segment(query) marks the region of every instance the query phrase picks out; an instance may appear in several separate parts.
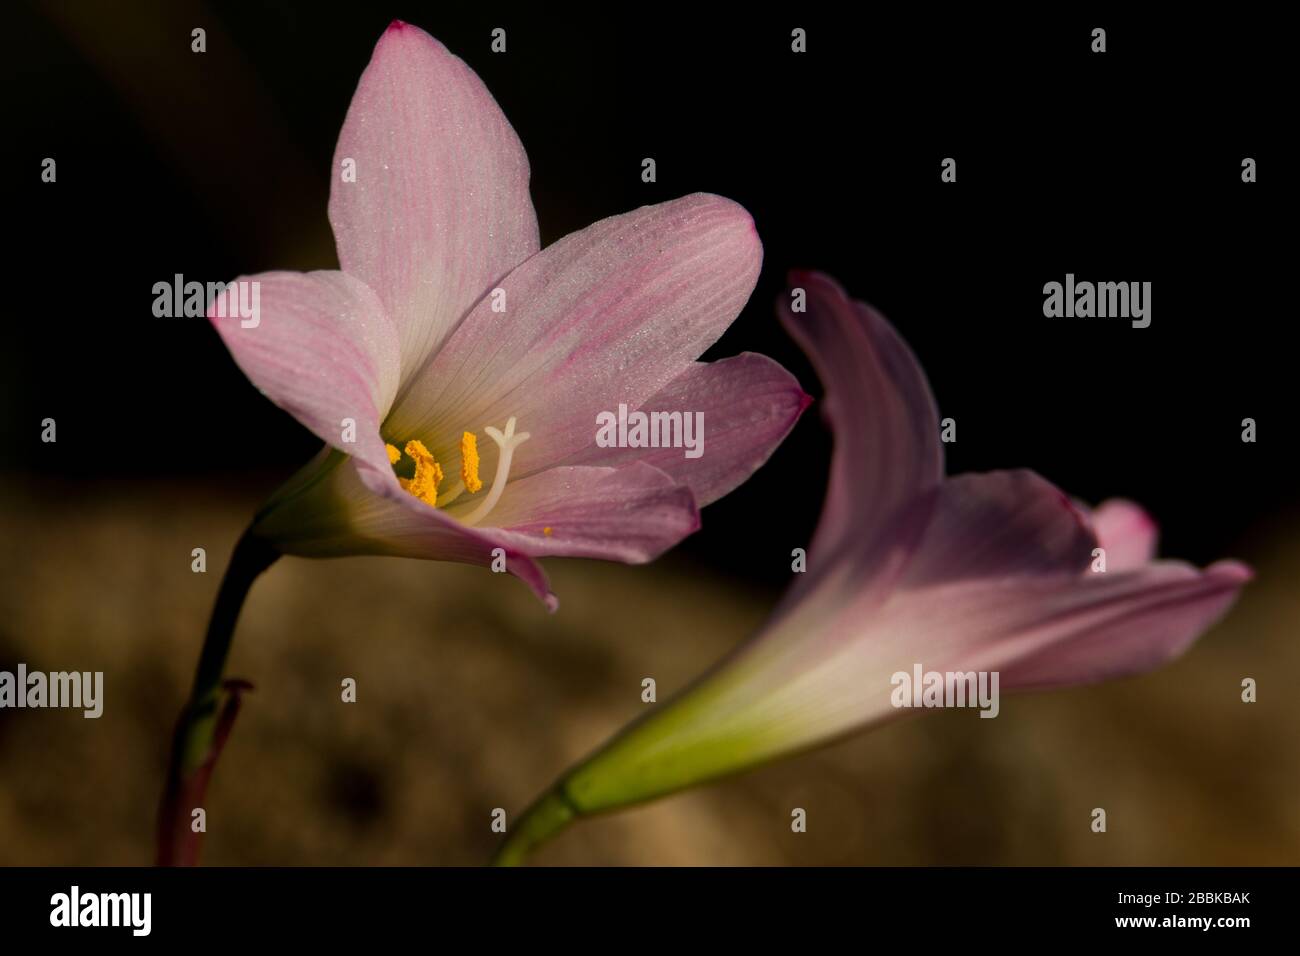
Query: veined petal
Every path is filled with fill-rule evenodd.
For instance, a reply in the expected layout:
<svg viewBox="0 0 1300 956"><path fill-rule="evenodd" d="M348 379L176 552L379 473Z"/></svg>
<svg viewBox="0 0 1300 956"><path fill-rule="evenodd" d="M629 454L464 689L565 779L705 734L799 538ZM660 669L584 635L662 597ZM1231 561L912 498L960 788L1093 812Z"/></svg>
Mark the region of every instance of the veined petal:
<svg viewBox="0 0 1300 956"><path fill-rule="evenodd" d="M835 441L830 480L822 515L809 552L813 560L827 559L847 538L874 540L914 498L937 486L943 476L943 460L935 402L923 372L909 348L881 315L865 303L851 301L834 279L817 272L793 272L788 284L806 291L806 312L795 313L789 293L778 299L777 310L783 324L808 355L824 387L823 413L829 422Z"/></svg>
<svg viewBox="0 0 1300 956"><path fill-rule="evenodd" d="M1236 561L1220 561L1201 571L1180 562L1161 561L1130 572L1108 572L1087 577L1080 589L1063 589L1039 607L1040 623L1019 632L1006 652L1015 659L1002 667L1004 688L1032 689L1089 683L1148 671L1179 657L1207 629L1224 615L1254 572Z"/></svg>
<svg viewBox="0 0 1300 956"><path fill-rule="evenodd" d="M390 472L379 425L397 390L400 365L397 334L376 294L359 280L342 272L322 271L308 273L276 272L238 278L209 308L208 316L241 369L260 391L328 444L360 460L366 467ZM244 319L239 308L253 300L250 283L256 283L259 316Z"/></svg>
<svg viewBox="0 0 1300 956"><path fill-rule="evenodd" d="M621 735L562 782L565 798L584 813L632 803L832 740L844 734L905 713L891 702L894 673L911 674L918 664L926 672L999 672L1000 691L1077 684L1149 670L1180 654L1227 610L1251 572L1236 562L1221 562L1204 571L1167 561L1137 571L1093 574L1078 570L1092 538L1073 510L1061 506L1059 492L1029 473L972 476L945 484L918 547L886 600L871 596L872 586L844 587L837 569L701 681Z"/></svg>
<svg viewBox="0 0 1300 956"><path fill-rule="evenodd" d="M536 557L556 555L605 559L631 563L649 562L699 528L699 513L690 490L650 465L636 462L624 467L559 466L511 483L489 519L503 532L501 540L510 541L521 551Z"/></svg>
<svg viewBox="0 0 1300 956"><path fill-rule="evenodd" d="M1103 503L1090 513L1090 520L1101 547L1105 550L1108 570L1114 571L1136 569L1150 562L1155 556L1158 533L1157 523L1139 506L1126 500L1114 499Z"/></svg>
<svg viewBox="0 0 1300 956"><path fill-rule="evenodd" d="M748 479L768 458L790 431L811 400L791 374L769 357L753 353L744 354L710 363L695 363L643 404L640 411L702 415L702 453L696 458L687 457L681 447L642 448L590 446L568 460L570 464L618 466L637 461L648 463L691 489L700 508L726 495Z"/></svg>
<svg viewBox="0 0 1300 956"><path fill-rule="evenodd" d="M1064 493L1030 470L1010 470L957 476L944 482L936 492L928 526L897 585L904 589L963 579L1000 579L1014 576L1052 574L1069 575L1082 573L1089 565L1097 541L1082 514Z"/></svg>
<svg viewBox="0 0 1300 956"><path fill-rule="evenodd" d="M408 557L489 566L503 556L506 571L524 581L552 612L559 606L543 570L513 539L493 528L470 528L401 490L389 469L387 481L382 473L363 470L339 456L318 458L295 476L261 513L252 531L273 543L283 553L316 558L373 555Z"/></svg>
<svg viewBox="0 0 1300 956"><path fill-rule="evenodd" d="M635 409L688 368L737 316L753 289L761 263L761 248L751 218L740 206L721 197L699 194L606 219L563 239L529 259L498 284L502 294L482 299L399 398L388 422L395 433L439 437L447 446L431 449L440 460L455 458L453 443L462 432L514 417L533 438L519 449L511 474L521 477L562 462L594 441L597 415L624 403Z"/></svg>
<svg viewBox="0 0 1300 956"><path fill-rule="evenodd" d="M334 159L329 211L342 269L373 287L396 325L401 343L403 380L422 364L477 301L500 278L539 249L537 222L528 191L529 165L522 144L476 73L435 39L414 26L395 21L380 39L356 90L339 138Z"/></svg>
<svg viewBox="0 0 1300 956"><path fill-rule="evenodd" d="M953 650L1002 636L995 628L987 629L972 608L991 593L990 612L1013 615L998 621L1009 631L1022 621L1013 614L1026 606L1017 594L1046 580L1048 592L1078 583L1096 540L1062 492L1032 472L1021 470L968 475L949 480L919 498L886 526L884 541L858 540L855 547L841 546L827 568L815 567L788 595L766 631L744 646L716 675L721 687L737 687L742 697L728 705L737 713L756 707L753 726L757 737L791 735L803 747L888 715L889 676L918 662L930 669L953 656Z"/></svg>

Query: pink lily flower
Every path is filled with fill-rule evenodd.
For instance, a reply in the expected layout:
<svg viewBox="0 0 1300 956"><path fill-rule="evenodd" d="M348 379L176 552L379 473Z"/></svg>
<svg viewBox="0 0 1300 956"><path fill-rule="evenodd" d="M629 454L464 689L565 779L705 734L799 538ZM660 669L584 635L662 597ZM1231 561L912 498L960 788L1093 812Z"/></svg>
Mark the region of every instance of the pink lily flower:
<svg viewBox="0 0 1300 956"><path fill-rule="evenodd" d="M539 251L538 226L528 190L529 166L522 144L478 76L419 28L395 21L382 36L354 96L337 144L329 211L342 271L264 273L235 280L260 286L260 318L241 318L233 291L215 301L208 315L241 369L264 394L328 444L325 450L269 500L250 533L282 553L319 557L382 554L491 565L500 560L553 609L556 603L536 558L555 555L647 562L699 527L698 509L744 482L782 440L809 402L792 375L766 357L750 353L708 364L695 361L739 315L755 285L763 253L752 220L739 204L700 193L600 221ZM704 455L686 458L681 448L609 448L596 446L598 414L633 409L703 413L708 433Z"/></svg>
<svg viewBox="0 0 1300 956"><path fill-rule="evenodd" d="M810 357L826 389L825 408L836 440L830 482L822 515L799 578L762 631L671 702L656 708L562 778L516 825L497 860L511 864L578 816L635 803L805 749L912 711L898 706L896 674L997 672L1002 691L1081 684L1148 671L1180 655L1227 610L1252 572L1240 563L1223 560L1202 571L1181 562L1153 560L1157 527L1137 505L1115 500L1090 513L1035 473L1022 470L946 477L935 402L920 366L889 323L869 306L850 300L835 281L817 273L795 273L790 284L807 292L807 313L794 314L784 298L778 305L783 322Z"/></svg>

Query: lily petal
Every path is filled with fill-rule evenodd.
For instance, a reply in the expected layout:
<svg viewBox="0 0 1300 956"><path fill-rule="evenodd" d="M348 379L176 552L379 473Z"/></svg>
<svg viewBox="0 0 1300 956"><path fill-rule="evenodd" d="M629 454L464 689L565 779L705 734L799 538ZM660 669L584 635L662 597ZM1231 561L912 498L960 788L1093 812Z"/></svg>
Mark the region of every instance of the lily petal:
<svg viewBox="0 0 1300 956"><path fill-rule="evenodd" d="M890 702L889 676L921 664L927 671L1001 671L1003 690L1080 683L1151 669L1181 652L1225 611L1250 573L1240 565L1226 561L1203 572L1173 561L1131 572L1087 572L1096 538L1063 493L1030 471L1009 471L956 477L940 486L918 545L881 600L877 568L864 579L851 575L862 566L846 560L715 675L716 685L737 698L727 706L728 717L771 746L798 749L899 714Z"/></svg>
<svg viewBox="0 0 1300 956"><path fill-rule="evenodd" d="M889 525L889 547L864 538L837 552L829 567L810 568L807 586L793 588L769 627L737 653L724 686L733 684L764 713L755 715L756 726L791 708L800 718L778 717L788 733L804 745L890 715L888 675L921 662L929 669L966 669L973 651L1035 621L1040 616L1023 594L1031 592L1053 597L1059 588L1079 587L1096 539L1060 490L1028 470L959 475L912 504L910 514ZM786 704L763 704L766 697Z"/></svg>
<svg viewBox="0 0 1300 956"><path fill-rule="evenodd" d="M397 391L400 365L397 334L375 293L359 280L340 272L320 271L309 273L276 272L238 278L210 307L208 316L243 372L267 397L328 444L352 456L368 468L391 474L379 426ZM260 307L255 324L245 327L235 301L251 297L249 292L238 292L239 283L258 283Z"/></svg>
<svg viewBox="0 0 1300 956"><path fill-rule="evenodd" d="M870 610L834 602L804 601L676 699L626 730L560 783L568 802L587 813L634 803L821 744L846 734L913 711L893 706L893 674L911 674L915 665L938 672L998 671L1002 691L1086 683L1149 670L1177 656L1226 611L1251 572L1236 562L1221 562L1203 572L1171 561L1136 572L1085 577L1039 572L995 578L966 577L900 592Z"/></svg>
<svg viewBox="0 0 1300 956"><path fill-rule="evenodd" d="M651 464L691 490L699 507L712 503L738 487L766 462L812 400L788 371L770 358L754 353L745 353L711 363L695 363L647 401L639 410L703 414L703 449L699 457L688 459L681 448L603 448L593 444L568 460L570 464L617 466L639 461Z"/></svg>
<svg viewBox="0 0 1300 956"><path fill-rule="evenodd" d="M1254 573L1237 561L1220 561L1202 571L1180 562L1159 562L1131 572L1097 574L1078 588L1065 589L1043 600L1038 609L1042 621L1037 627L1025 629L1014 641L1015 662L1001 667L1005 689L1034 689L1087 683L1149 671L1178 657L1226 612ZM1041 648L1035 653L1028 653L1033 644Z"/></svg>
<svg viewBox="0 0 1300 956"><path fill-rule="evenodd" d="M503 296L482 299L398 400L388 422L394 433L445 443L429 446L438 459L454 460L460 432L503 422L513 415L532 437L516 454L512 474L519 477L559 464L594 441L598 412L616 410L619 402L635 409L679 375L733 322L753 290L761 262L761 247L750 216L738 204L716 196L697 194L600 221L557 242L518 267L498 284Z"/></svg>
<svg viewBox="0 0 1300 956"><path fill-rule="evenodd" d="M875 539L917 497L937 486L943 478L943 458L936 407L927 380L911 351L882 316L864 303L851 301L838 283L820 272L792 272L789 278L790 287L806 291L806 312L794 313L790 294L778 299L777 310L784 326L806 352L825 388L823 411L834 433L835 445L826 500L809 555L816 560L826 558L848 539Z"/></svg>
<svg viewBox="0 0 1300 956"><path fill-rule="evenodd" d="M1101 504L1089 517L1101 547L1105 550L1108 570L1114 571L1138 568L1152 560L1155 554L1159 528L1152 518L1139 506L1129 501L1114 499Z"/></svg>
<svg viewBox="0 0 1300 956"><path fill-rule="evenodd" d="M1087 568L1097 541L1082 515L1063 492L1030 470L1014 470L956 476L939 487L925 533L898 584L899 588L916 588L932 583L972 578L999 579L1012 576L1049 574L1078 575Z"/></svg>
<svg viewBox="0 0 1300 956"><path fill-rule="evenodd" d="M699 528L699 513L690 490L649 464L635 462L623 468L579 466L559 466L511 483L489 519L504 532L499 539L511 542L517 549L535 557L554 555L605 559L640 564L652 560Z"/></svg>
<svg viewBox="0 0 1300 956"><path fill-rule="evenodd" d="M474 71L423 30L395 21L379 40L350 105L335 151L329 207L341 268L373 287L396 325L401 342L403 379L419 368L469 310L500 278L539 249L537 221L528 191L529 167L525 150L497 104ZM354 168L355 177L345 177L345 168Z"/></svg>

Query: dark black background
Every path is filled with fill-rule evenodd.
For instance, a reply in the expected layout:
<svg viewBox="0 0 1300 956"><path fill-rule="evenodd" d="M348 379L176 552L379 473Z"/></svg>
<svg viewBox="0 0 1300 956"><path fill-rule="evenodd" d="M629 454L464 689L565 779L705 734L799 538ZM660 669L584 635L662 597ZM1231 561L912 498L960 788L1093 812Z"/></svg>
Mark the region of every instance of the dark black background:
<svg viewBox="0 0 1300 956"><path fill-rule="evenodd" d="M755 297L709 358L751 349L775 356L819 395L809 367L778 326L771 308L790 267L820 268L884 311L914 347L959 438L947 453L950 472L1029 466L1086 501L1121 495L1143 502L1163 524L1165 552L1204 563L1229 554L1292 502L1293 305L1286 297L1293 211L1279 138L1295 118L1283 102L1284 31L1253 8L1146 22L1095 7L1074 14L947 12L926 6L907 18L866 7L629 5L586 14L440 3L27 4L5 14L10 131L5 151L9 266L0 441L7 470L79 480L171 476L180 484L216 477L269 490L314 451L318 441L254 391L204 320L154 319L152 285L177 273L205 282L276 268L336 268L325 212L333 145L357 80L386 24L396 16L429 31L480 73L527 147L544 245L599 218L702 189L735 198L754 214L766 253ZM681 547L692 559L767 584L787 581L789 548L807 541L823 492L830 439L811 412L763 472L704 514L704 530ZM1042 285L1072 272L1081 279L1153 282L1153 324L1045 319ZM189 30L208 28L208 53L191 54ZM56 417L60 442L42 445L39 421ZM808 29L808 53L790 53L790 29ZM1108 53L1089 52L1092 27L1108 29ZM39 181L43 157L58 159L58 185ZM1259 421L1258 444L1240 442L1241 418ZM940 183L939 162L957 158L958 183ZM508 53L490 53L490 30L507 29ZM1241 159L1258 160L1259 183L1241 183ZM640 160L657 159L658 183L641 182Z"/></svg>

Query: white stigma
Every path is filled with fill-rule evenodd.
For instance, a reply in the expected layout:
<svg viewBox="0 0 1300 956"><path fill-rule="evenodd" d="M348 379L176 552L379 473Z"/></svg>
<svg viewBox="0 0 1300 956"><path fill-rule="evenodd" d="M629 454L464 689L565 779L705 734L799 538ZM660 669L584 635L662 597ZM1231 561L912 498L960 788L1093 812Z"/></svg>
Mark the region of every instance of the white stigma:
<svg viewBox="0 0 1300 956"><path fill-rule="evenodd" d="M460 520L467 525L475 525L485 517L492 510L502 494L507 483L514 450L531 436L526 431L515 435L516 418L512 416L507 421L504 433L492 426L485 427L484 432L500 447L496 470L490 490L475 510Z"/></svg>

